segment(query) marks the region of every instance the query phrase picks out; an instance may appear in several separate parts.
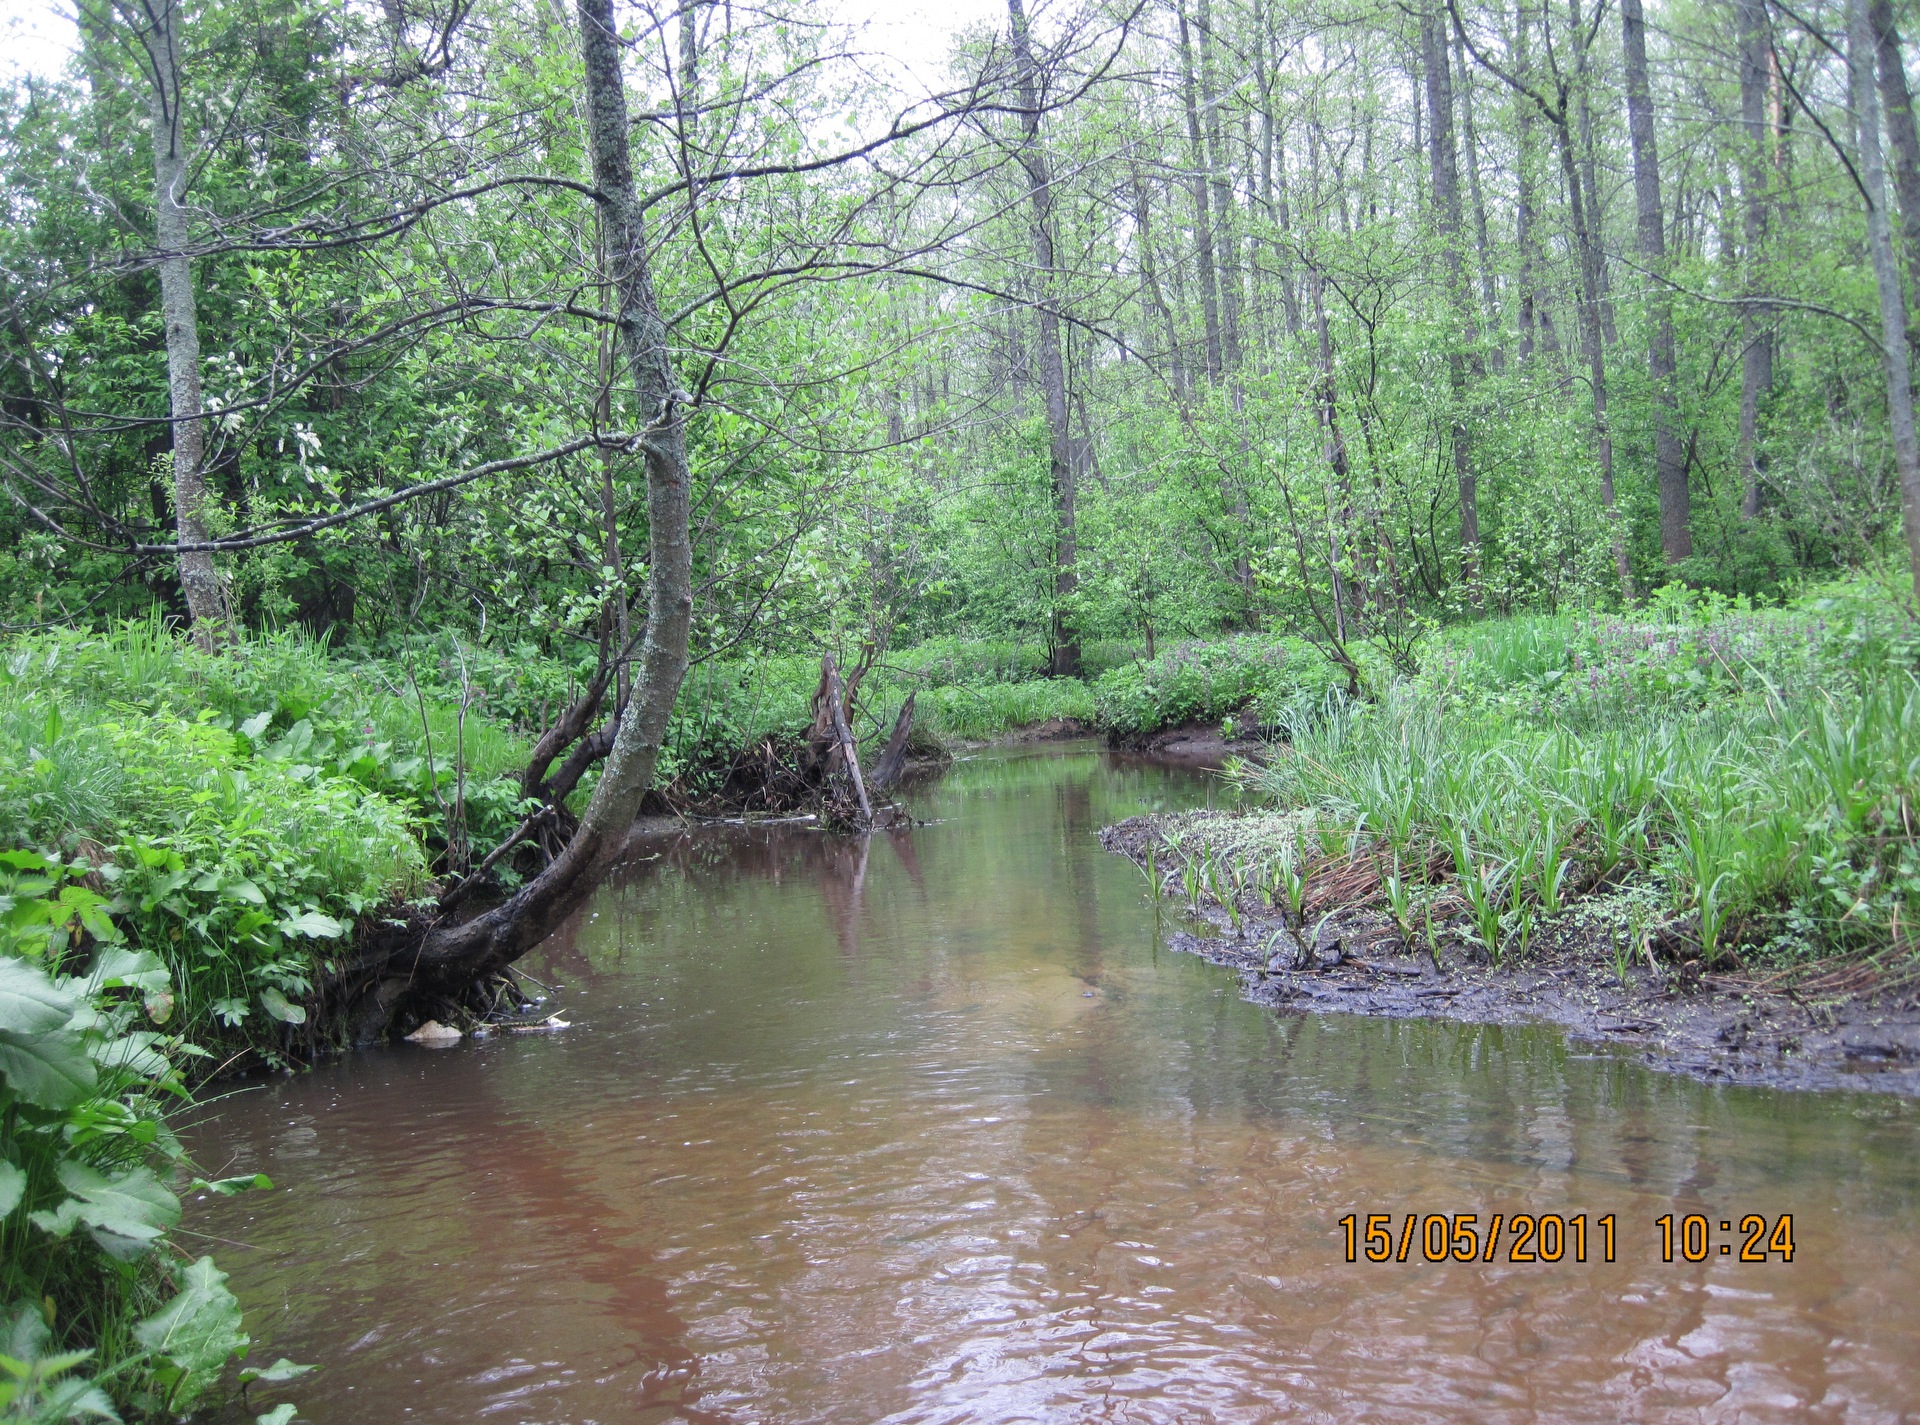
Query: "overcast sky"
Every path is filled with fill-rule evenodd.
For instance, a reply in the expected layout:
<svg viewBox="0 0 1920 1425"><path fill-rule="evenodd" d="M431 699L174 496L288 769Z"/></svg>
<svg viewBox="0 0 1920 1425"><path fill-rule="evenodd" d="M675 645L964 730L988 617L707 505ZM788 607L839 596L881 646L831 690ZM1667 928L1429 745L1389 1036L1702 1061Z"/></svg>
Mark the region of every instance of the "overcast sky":
<svg viewBox="0 0 1920 1425"><path fill-rule="evenodd" d="M868 20L870 47L894 56L928 79L947 54L948 39L955 31L982 20L1005 23L1005 0L867 0L831 0L833 10L849 21ZM75 39L71 5L60 0L0 0L0 83L24 73L58 75Z"/></svg>

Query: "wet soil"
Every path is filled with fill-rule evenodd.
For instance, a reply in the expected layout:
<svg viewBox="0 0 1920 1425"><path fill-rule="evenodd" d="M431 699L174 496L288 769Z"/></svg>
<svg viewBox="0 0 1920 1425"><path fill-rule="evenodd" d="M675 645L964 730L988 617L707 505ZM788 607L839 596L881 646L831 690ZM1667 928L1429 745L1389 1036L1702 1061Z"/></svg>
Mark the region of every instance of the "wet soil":
<svg viewBox="0 0 1920 1425"><path fill-rule="evenodd" d="M1219 725L1199 722L1190 722L1144 734L1112 734L1109 743L1117 750L1169 761L1180 765L1217 770L1230 759L1261 762L1272 754L1272 744L1256 738L1224 736Z"/></svg>
<svg viewBox="0 0 1920 1425"><path fill-rule="evenodd" d="M1882 976L1867 965L1831 963L1789 973L1705 972L1678 947L1642 954L1621 973L1615 954L1620 939L1601 922L1575 912L1544 922L1525 954L1495 967L1456 923L1438 927L1439 955L1408 945L1386 913L1371 904L1310 905L1302 928L1252 894L1238 902L1238 923L1218 901L1203 893L1190 929L1170 934L1170 947L1240 971L1243 992L1250 1001L1291 1012L1444 1019L1477 1023L1551 1023L1583 1042L1604 1044L1653 1068L1706 1080L1799 1089L1852 1089L1920 1096L1920 976ZM1183 844L1191 849L1205 828L1182 818L1143 815L1103 829L1102 844L1145 868L1150 847L1162 869L1169 865L1166 832L1183 820Z"/></svg>
<svg viewBox="0 0 1920 1425"><path fill-rule="evenodd" d="M1094 736L1097 730L1091 723L1078 718L1067 716L1056 716L1035 724L1014 728L990 738L958 740L954 745L969 750L977 750L1000 746L1016 746L1040 743L1070 741Z"/></svg>

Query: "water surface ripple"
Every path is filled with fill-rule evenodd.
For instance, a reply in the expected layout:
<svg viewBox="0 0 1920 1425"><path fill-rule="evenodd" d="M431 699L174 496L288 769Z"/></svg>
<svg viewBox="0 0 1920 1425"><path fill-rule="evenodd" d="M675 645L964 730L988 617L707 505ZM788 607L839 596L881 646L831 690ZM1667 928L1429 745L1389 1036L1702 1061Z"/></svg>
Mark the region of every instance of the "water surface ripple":
<svg viewBox="0 0 1920 1425"><path fill-rule="evenodd" d="M233 1273L264 1359L285 1354L323 1367L296 1391L310 1421L738 1422L1791 1421L1908 1420L1920 1405L1920 1112L1898 1100L1709 1087L1571 1048L1556 1031L1276 1015L1241 1002L1232 975L1166 951L1139 872L1097 846L1100 825L1144 809L1204 801L1200 779L1073 748L964 762L916 804L934 824L862 843L794 830L718 831L652 848L528 967L563 988L569 1033L366 1054L220 1101L191 1136L204 1167L271 1173L279 1191L194 1206L188 1221ZM1619 1262L1346 1264L1342 1215L1406 1211L1616 1213ZM1714 1220L1793 1212L1798 1250L1792 1264L1661 1263L1656 1217L1699 1210Z"/></svg>

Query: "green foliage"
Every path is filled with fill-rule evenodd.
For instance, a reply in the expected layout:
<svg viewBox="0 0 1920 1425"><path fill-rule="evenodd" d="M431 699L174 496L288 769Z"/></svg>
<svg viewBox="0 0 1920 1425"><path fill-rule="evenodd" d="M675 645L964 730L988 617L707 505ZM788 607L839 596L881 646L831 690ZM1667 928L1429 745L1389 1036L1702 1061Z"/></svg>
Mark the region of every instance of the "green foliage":
<svg viewBox="0 0 1920 1425"><path fill-rule="evenodd" d="M0 676L0 824L18 849L0 868L8 896L0 927L19 952L126 935L166 959L180 988L179 1022L201 1037L226 1037L253 1016L296 1024L320 960L345 946L355 921L383 903L418 893L427 881L426 818L427 757L379 736L367 705L351 701L352 667L326 681L315 675L316 652L268 643L225 660L197 657L181 642L138 625L105 640L54 635L15 644Z"/></svg>
<svg viewBox="0 0 1920 1425"><path fill-rule="evenodd" d="M1322 824L1357 829L1404 865L1444 852L1479 937L1496 957L1529 934L1534 913L1557 914L1574 895L1635 881L1662 886L1670 912L1709 962L1733 950L1773 957L1912 949L1920 896L1920 860L1904 827L1920 783L1920 680L1914 673L1914 625L1897 609L1843 588L1822 592L1789 609L1761 613L1713 596L1668 596L1644 619L1540 619L1481 625L1454 635L1423 676L1393 685L1378 703L1343 708L1296 732L1290 753L1256 775L1264 792Z"/></svg>
<svg viewBox="0 0 1920 1425"><path fill-rule="evenodd" d="M1091 726L1097 713L1092 690L1081 680L1062 678L1010 683L958 684L934 688L920 697L916 707L925 711L927 726L938 735L963 739L983 739L1057 719L1077 721Z"/></svg>
<svg viewBox="0 0 1920 1425"><path fill-rule="evenodd" d="M1303 639L1240 635L1211 643L1184 643L1160 652L1155 659L1116 666L1096 680L1094 692L1100 724L1127 733L1144 733L1190 721L1214 721L1245 712L1256 725L1290 722L1301 716L1299 709L1317 709L1344 681L1326 658Z"/></svg>
<svg viewBox="0 0 1920 1425"><path fill-rule="evenodd" d="M182 1208L167 1179L189 1165L165 1120L171 1107L188 1100L180 1064L205 1052L161 1027L171 1014L170 976L158 956L124 946L114 922L94 920L76 926L93 949L85 958L65 938L21 940L0 951L0 1294L8 1322L0 1352L0 1420L118 1419L114 1400L159 1414L188 1410L209 1395L229 1361L248 1351L237 1304L209 1258L176 1273L162 1252ZM70 868L16 851L5 858L15 875L6 901L55 900ZM263 1178L194 1185L221 1192L269 1186Z"/></svg>

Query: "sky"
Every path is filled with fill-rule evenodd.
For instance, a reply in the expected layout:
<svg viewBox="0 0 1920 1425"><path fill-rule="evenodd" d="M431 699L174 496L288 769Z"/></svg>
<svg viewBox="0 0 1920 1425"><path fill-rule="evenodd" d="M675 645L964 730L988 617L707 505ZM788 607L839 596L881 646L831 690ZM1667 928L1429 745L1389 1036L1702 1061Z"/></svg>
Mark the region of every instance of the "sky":
<svg viewBox="0 0 1920 1425"><path fill-rule="evenodd" d="M946 55L949 37L957 30L983 20L1005 23L1005 0L830 0L833 10L846 21L867 21L870 47L895 57L922 79L932 80ZM58 76L75 40L71 5L60 0L0 0L0 84L27 74Z"/></svg>
<svg viewBox="0 0 1920 1425"><path fill-rule="evenodd" d="M70 9L48 0L0 0L0 83L12 81L24 74L58 75L74 42L74 27Z"/></svg>

